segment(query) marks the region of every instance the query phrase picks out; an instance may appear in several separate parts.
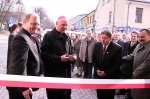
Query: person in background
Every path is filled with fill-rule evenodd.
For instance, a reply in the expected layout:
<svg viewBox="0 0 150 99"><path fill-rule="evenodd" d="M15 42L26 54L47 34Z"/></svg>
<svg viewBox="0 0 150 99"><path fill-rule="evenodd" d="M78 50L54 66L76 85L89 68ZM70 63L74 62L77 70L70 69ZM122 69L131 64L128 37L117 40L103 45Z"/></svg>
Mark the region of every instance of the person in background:
<svg viewBox="0 0 150 99"><path fill-rule="evenodd" d="M10 28L10 34L8 38L8 45L7 58L7 70L8 68L8 67L10 63L9 64L10 60L11 46L12 40L13 40L15 36L18 32L19 31L18 26L17 24L13 24Z"/></svg>
<svg viewBox="0 0 150 99"><path fill-rule="evenodd" d="M123 37L121 38L123 42L126 42L127 36L128 35L124 33L123 32L121 36Z"/></svg>
<svg viewBox="0 0 150 99"><path fill-rule="evenodd" d="M42 40L42 35L41 35L43 31L41 27L37 27L37 28L34 34L32 35L39 45L40 46L41 46Z"/></svg>
<svg viewBox="0 0 150 99"><path fill-rule="evenodd" d="M47 77L58 77L71 78L71 63L75 61L75 57L72 54L71 46L72 48L71 42L71 38L65 34L65 32L67 28L67 20L65 16L61 16L57 19L56 23L56 27L51 31L46 33L43 39L41 46L41 56L43 61L44 69L44 75ZM46 91L48 99L71 99L71 89L48 89L47 87Z"/></svg>
<svg viewBox="0 0 150 99"><path fill-rule="evenodd" d="M75 53L77 57L76 61L75 62L75 63L77 67L77 72L76 76L79 77L83 76L82 75L82 62L80 58L79 57L79 53L81 44L81 40L82 40L80 33L78 36L77 34L77 40L74 45Z"/></svg>
<svg viewBox="0 0 150 99"><path fill-rule="evenodd" d="M33 13L29 14L27 14L23 22L23 27L20 32L16 35L12 41L11 45L10 62L7 70L7 74L17 75L32 76L40 76L41 72L41 61L39 56L40 54L38 47L39 48L35 41L34 41L32 36L31 35L36 32L35 31L37 27L39 24L40 20L38 15ZM33 91L38 90L38 88L25 88L11 87L7 87L10 99L31 99L33 94Z"/></svg>
<svg viewBox="0 0 150 99"><path fill-rule="evenodd" d="M92 78L92 70L93 68L92 63L93 65L92 58L93 50L96 42L98 41L93 38L91 33L93 33L89 30L87 30L86 33L86 38L81 41L81 44L79 53L79 57L82 61L83 63L83 68L84 74L83 78Z"/></svg>
<svg viewBox="0 0 150 99"><path fill-rule="evenodd" d="M126 36L126 40L125 38L124 43L129 42L130 41L130 37Z"/></svg>
<svg viewBox="0 0 150 99"><path fill-rule="evenodd" d="M125 42L122 40L124 38L125 40L126 36L127 35L123 35L123 38L121 40L120 35L120 33L118 32L114 32L112 37L113 41L114 42L118 44L122 47L123 50L124 48L123 49ZM125 92L121 92L123 91L121 89L117 89L116 91L116 95L123 95L121 94ZM122 51L122 55L123 57L123 53ZM120 76L120 78L121 78L121 77Z"/></svg>
<svg viewBox="0 0 150 99"><path fill-rule="evenodd" d="M73 53L71 54L75 55L75 52L74 49L75 51L74 47L76 40L77 39L76 34L71 34L71 45L72 45L71 49ZM75 62L74 61L71 65L71 71L73 72L75 66Z"/></svg>
<svg viewBox="0 0 150 99"><path fill-rule="evenodd" d="M94 73L94 78L97 79L119 79L120 72L121 58L122 49L121 46L120 46L112 41L112 35L110 31L106 30L101 32L101 40L102 38L101 42L96 43L94 47L93 56L92 55L93 59ZM97 98L100 99L114 99L115 93L115 89L97 89Z"/></svg>
<svg viewBox="0 0 150 99"><path fill-rule="evenodd" d="M99 33L97 38L98 42L101 42L102 40L101 33Z"/></svg>
<svg viewBox="0 0 150 99"><path fill-rule="evenodd" d="M124 46L124 42L120 39L120 34L118 32L114 32L113 35L113 39L112 37L113 41L114 42L118 44L122 47Z"/></svg>
<svg viewBox="0 0 150 99"><path fill-rule="evenodd" d="M93 38L97 40L97 33L95 32L93 32L92 35Z"/></svg>
<svg viewBox="0 0 150 99"><path fill-rule="evenodd" d="M131 36L131 41L125 43L123 51L123 56L125 56L131 54L139 43L138 38L138 33L137 32L133 32L129 35ZM132 74L133 70L132 72L133 68L133 61L132 60L127 62L122 63L121 68L120 66L121 72L121 76L122 74L121 79L131 79L132 78ZM119 94L126 95L126 98L129 99L133 99L131 97L130 90L120 89L123 90L119 92L122 92Z"/></svg>
<svg viewBox="0 0 150 99"><path fill-rule="evenodd" d="M125 56L122 58L124 61L129 61L133 60L133 66L132 79L150 79L150 31L147 29L142 29L138 34L139 42L141 42L137 45L132 54ZM133 99L150 99L150 88L144 88L142 89L133 89L131 90L132 96Z"/></svg>
<svg viewBox="0 0 150 99"><path fill-rule="evenodd" d="M18 25L19 31L23 28L22 23L19 22Z"/></svg>

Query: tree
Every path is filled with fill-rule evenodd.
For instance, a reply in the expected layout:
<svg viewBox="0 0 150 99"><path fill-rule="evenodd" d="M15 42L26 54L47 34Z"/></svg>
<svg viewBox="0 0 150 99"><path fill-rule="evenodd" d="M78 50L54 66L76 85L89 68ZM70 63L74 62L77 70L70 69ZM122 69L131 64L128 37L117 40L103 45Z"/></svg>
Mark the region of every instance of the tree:
<svg viewBox="0 0 150 99"><path fill-rule="evenodd" d="M41 26L43 29L48 29L56 27L55 26L53 22L54 21L50 19L46 13L45 9L41 7L36 7L35 9L34 7L34 12L38 14L40 16Z"/></svg>
<svg viewBox="0 0 150 99"><path fill-rule="evenodd" d="M7 17L14 2L14 0L0 0L0 32L2 29L2 27L5 23L6 25L7 19Z"/></svg>

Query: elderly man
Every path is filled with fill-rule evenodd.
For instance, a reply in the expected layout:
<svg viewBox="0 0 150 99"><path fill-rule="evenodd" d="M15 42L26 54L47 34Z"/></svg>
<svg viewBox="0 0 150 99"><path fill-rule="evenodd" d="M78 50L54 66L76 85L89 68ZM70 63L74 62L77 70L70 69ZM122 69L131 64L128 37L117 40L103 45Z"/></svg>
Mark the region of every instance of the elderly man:
<svg viewBox="0 0 150 99"><path fill-rule="evenodd" d="M39 56L39 48L38 46L31 35L34 33L36 29L39 24L39 16L36 14L28 14L25 18L23 22L23 27L21 31L16 35L11 44L10 61L10 63L8 67L7 72L9 74L17 75L34 76L39 76L41 72L41 64ZM10 99L31 99L32 97L32 90L36 90L38 89L24 88L13 88L7 87L9 94Z"/></svg>
<svg viewBox="0 0 150 99"><path fill-rule="evenodd" d="M142 29L142 31L141 29L138 35L140 43L139 43L135 49L132 54L128 55L123 57L124 60L132 60L133 58L133 69L132 78L135 79L150 79L150 47L149 49L150 45L150 31L146 29ZM145 88L143 89L132 89L132 93L133 99L150 99L150 90L149 88Z"/></svg>
<svg viewBox="0 0 150 99"><path fill-rule="evenodd" d="M66 78L66 77L70 78L71 76L71 65L72 61L75 61L75 59L72 54L71 47L71 41L70 37L68 37L65 33L66 28L67 30L67 21L65 17L63 16L60 16L56 22L56 28L55 28L51 31L46 33L43 39L43 41L41 45L41 54L44 66L44 70L45 76L50 77L62 77ZM46 89L48 99L71 99L71 90L69 89Z"/></svg>

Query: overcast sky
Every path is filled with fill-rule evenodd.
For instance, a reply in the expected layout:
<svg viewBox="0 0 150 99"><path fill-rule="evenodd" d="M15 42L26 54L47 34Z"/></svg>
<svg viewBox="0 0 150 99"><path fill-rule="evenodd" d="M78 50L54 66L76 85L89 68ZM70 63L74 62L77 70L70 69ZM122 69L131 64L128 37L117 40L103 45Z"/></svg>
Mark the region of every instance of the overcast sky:
<svg viewBox="0 0 150 99"><path fill-rule="evenodd" d="M25 6L27 11L31 11L32 9L33 8L37 6L41 6L45 8L48 15L49 16L54 19L54 20L58 18L58 16L64 15L65 16L68 18L77 16L77 15L90 13L90 12L96 8L99 0L22 0Z"/></svg>

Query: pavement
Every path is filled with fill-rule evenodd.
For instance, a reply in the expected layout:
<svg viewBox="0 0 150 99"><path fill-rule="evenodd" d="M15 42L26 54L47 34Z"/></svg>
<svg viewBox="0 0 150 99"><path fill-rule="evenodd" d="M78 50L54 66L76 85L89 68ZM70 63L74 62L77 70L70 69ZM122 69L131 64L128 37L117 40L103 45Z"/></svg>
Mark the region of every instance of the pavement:
<svg viewBox="0 0 150 99"><path fill-rule="evenodd" d="M0 74L6 74L6 69L7 53L7 47L8 35L2 34L0 34ZM71 95L72 99L97 99L96 94L96 90L86 89L72 89L72 93ZM46 94L46 90L43 88L39 89L38 91L34 92L33 99L47 99ZM0 99L9 99L8 94L8 92L5 87L0 86ZM115 98L113 99L125 99L124 96L115 96ZM76 67L74 70L74 72L72 72L72 77L76 77L74 76L77 71Z"/></svg>

